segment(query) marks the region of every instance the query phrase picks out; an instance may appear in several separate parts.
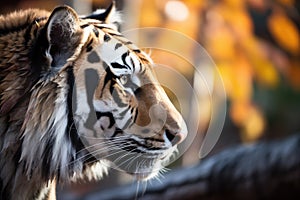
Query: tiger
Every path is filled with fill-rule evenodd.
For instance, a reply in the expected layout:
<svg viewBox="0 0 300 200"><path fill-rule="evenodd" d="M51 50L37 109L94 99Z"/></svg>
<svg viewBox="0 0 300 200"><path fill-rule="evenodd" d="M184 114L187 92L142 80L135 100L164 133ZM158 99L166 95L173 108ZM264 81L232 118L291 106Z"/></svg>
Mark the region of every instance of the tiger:
<svg viewBox="0 0 300 200"><path fill-rule="evenodd" d="M155 76L155 64L148 54L131 42L120 32L121 16L113 2L107 9L101 9L89 15L79 15L70 7L66 5L56 7L52 12L36 9L23 10L0 16L0 177L0 199L56 199L56 185L69 183L83 179L92 180L99 180L108 173L109 167L114 167L131 175L138 180L147 180L158 175L162 167L176 152L177 146L187 137L187 127L181 114L174 106Z"/></svg>

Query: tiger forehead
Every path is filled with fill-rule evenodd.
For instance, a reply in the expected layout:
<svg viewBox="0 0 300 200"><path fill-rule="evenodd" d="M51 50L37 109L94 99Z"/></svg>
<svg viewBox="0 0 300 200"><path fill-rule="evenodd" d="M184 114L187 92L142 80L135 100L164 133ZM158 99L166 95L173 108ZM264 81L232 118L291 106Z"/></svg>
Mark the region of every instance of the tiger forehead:
<svg viewBox="0 0 300 200"><path fill-rule="evenodd" d="M102 61L106 63L110 66L112 71L115 75L119 75L131 73L140 73L144 74L144 72L148 66L152 66L152 61L150 57L136 46L119 32L112 27L105 24L97 24L93 23L91 24L85 24L81 25L81 28L86 30L89 34L89 38L86 42L86 50L87 54L86 61L89 63L94 64L98 63Z"/></svg>
<svg viewBox="0 0 300 200"><path fill-rule="evenodd" d="M105 45L107 50L108 48L114 52L109 60L112 61L116 60L121 57L125 54L129 55L130 54L135 56L138 60L141 65L148 64L146 65L152 64L152 60L147 54L142 51L135 45L112 26L111 25L98 23L92 22L94 23L85 23L81 25L81 29L89 29L90 35L90 39L86 43L86 51L89 52L88 59L87 57L88 62L93 63L100 61L101 53L97 50L93 50L96 46L96 49L100 42L101 44L100 46Z"/></svg>

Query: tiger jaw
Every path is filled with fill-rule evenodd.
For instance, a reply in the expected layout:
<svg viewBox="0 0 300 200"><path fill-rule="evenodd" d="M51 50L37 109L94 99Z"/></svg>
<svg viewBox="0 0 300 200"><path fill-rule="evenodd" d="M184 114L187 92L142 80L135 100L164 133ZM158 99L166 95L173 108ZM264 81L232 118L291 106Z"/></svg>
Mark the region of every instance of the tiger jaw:
<svg viewBox="0 0 300 200"><path fill-rule="evenodd" d="M92 134L96 133L88 130L85 131L81 138L86 147L90 154L99 160L106 160L110 162L109 166L118 169L127 173L134 176L138 180L144 180L149 179L156 175L165 165L167 165L171 158L177 150L177 145L173 146L164 142L157 142L154 146L152 139L146 138L140 138L135 136L131 133L127 133L119 129L114 127L114 138L111 134L111 129L108 134L108 132L99 130L99 132L96 137ZM90 135L91 137L86 136Z"/></svg>
<svg viewBox="0 0 300 200"><path fill-rule="evenodd" d="M143 152L139 150L138 151L139 147L133 148L128 147L126 148L117 145L114 147L110 148L107 158L110 162L112 167L114 167L129 174L133 176L138 180L146 180L151 178L158 174L161 169L166 165L167 165L170 159L174 154L177 150L176 146L171 147L163 150L153 150L149 149L149 150Z"/></svg>

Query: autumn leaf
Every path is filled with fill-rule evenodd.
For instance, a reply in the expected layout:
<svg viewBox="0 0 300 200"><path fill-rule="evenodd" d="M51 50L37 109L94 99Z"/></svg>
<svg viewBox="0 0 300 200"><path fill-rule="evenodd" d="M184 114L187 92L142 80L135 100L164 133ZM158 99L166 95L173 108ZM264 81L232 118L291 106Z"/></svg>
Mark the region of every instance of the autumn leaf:
<svg viewBox="0 0 300 200"><path fill-rule="evenodd" d="M290 66L288 76L289 74L289 80L291 84L295 89L300 90L300 62L298 61L292 61Z"/></svg>
<svg viewBox="0 0 300 200"><path fill-rule="evenodd" d="M264 131L265 127L265 120L263 114L261 110L254 106L250 106L250 110L249 108L248 113L246 120L244 122L242 129L242 140L246 142L252 142L260 138L262 135Z"/></svg>
<svg viewBox="0 0 300 200"><path fill-rule="evenodd" d="M270 61L264 52L263 51L261 47L260 49L259 41L252 37L252 38L245 39L243 43L242 44L245 49L245 51L254 70L256 78L260 83L270 87L274 87L278 85L279 81L279 75L274 65L271 60Z"/></svg>
<svg viewBox="0 0 300 200"><path fill-rule="evenodd" d="M280 12L275 12L275 13L271 15L268 21L268 25L271 33L278 43L285 49L291 53L295 55L299 55L300 49L300 44L299 33L296 26L287 16Z"/></svg>
<svg viewBox="0 0 300 200"><path fill-rule="evenodd" d="M242 134L241 136L243 141L245 142L249 142L257 140L258 138L262 136L264 130L266 125L263 113L260 109L251 103L246 101L233 101L230 110L230 114L232 119L235 124L239 126L242 130Z"/></svg>
<svg viewBox="0 0 300 200"><path fill-rule="evenodd" d="M235 49L234 44L235 46L235 41L233 37L231 32L224 26L221 25L217 27L212 27L206 30L206 31L209 36L207 39L206 44L207 51L211 54L213 58L217 59L226 60L231 60L235 58Z"/></svg>

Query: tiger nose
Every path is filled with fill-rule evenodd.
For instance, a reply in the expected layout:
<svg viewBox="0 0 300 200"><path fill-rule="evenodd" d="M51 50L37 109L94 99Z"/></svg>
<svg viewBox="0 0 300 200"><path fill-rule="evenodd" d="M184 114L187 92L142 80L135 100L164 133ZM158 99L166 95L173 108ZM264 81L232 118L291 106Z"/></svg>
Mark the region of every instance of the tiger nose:
<svg viewBox="0 0 300 200"><path fill-rule="evenodd" d="M181 132L172 131L168 129L166 129L165 132L165 136L168 141L171 142L172 146L174 146L180 143L185 139L187 135L187 131L183 130L179 131Z"/></svg>

